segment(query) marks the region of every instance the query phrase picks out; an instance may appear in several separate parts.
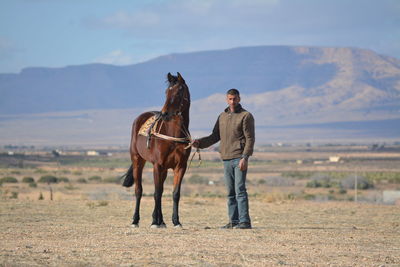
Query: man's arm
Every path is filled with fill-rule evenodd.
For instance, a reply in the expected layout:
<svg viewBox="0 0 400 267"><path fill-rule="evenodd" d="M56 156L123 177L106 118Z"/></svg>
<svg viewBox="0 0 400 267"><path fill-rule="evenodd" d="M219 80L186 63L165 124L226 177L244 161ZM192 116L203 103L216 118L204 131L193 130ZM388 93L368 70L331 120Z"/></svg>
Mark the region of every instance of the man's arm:
<svg viewBox="0 0 400 267"><path fill-rule="evenodd" d="M247 158L253 154L255 139L255 123L254 118L251 113L247 113L249 114L244 118L243 125L243 130L244 136L246 140L245 145L243 152L243 158Z"/></svg>
<svg viewBox="0 0 400 267"><path fill-rule="evenodd" d="M209 136L198 139L195 140L193 144L194 147L202 148L206 148L220 141L219 126L219 116L212 131L213 132Z"/></svg>
<svg viewBox="0 0 400 267"><path fill-rule="evenodd" d="M253 116L249 113L244 119L243 126L243 130L246 141L245 144L242 157L239 163L239 169L243 171L247 170L248 166L248 159L253 153L254 146L255 140L254 120Z"/></svg>

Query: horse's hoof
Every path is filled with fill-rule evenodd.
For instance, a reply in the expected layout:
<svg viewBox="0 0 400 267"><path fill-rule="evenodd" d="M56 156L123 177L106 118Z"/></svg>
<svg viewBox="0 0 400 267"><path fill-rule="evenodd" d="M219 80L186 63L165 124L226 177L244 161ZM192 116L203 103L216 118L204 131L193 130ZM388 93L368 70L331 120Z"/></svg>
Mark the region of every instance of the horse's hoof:
<svg viewBox="0 0 400 267"><path fill-rule="evenodd" d="M152 229L166 228L166 225L164 224L159 225L153 224L149 227Z"/></svg>
<svg viewBox="0 0 400 267"><path fill-rule="evenodd" d="M139 228L139 224L131 224L131 227L134 228Z"/></svg>
<svg viewBox="0 0 400 267"><path fill-rule="evenodd" d="M177 229L182 229L182 225L180 224L178 224L173 227Z"/></svg>

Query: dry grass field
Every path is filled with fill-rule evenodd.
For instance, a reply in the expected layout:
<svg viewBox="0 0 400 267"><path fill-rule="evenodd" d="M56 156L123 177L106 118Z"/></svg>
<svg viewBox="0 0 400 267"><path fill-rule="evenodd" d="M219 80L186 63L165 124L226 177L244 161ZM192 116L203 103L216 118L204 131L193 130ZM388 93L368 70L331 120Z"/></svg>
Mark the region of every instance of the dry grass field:
<svg viewBox="0 0 400 267"><path fill-rule="evenodd" d="M173 229L171 221L172 205L170 176L166 181L163 202L163 209L167 229L150 229L152 209L154 204L151 166L146 167L144 173L144 196L142 203L140 228L130 228L133 211L133 191L122 188L115 180L130 166L127 153L116 153L111 157L85 157L80 154L55 158L47 152L35 155L0 155L0 266L223 266L400 266L400 205L381 204L383 190L400 190L400 151L370 151L364 148L324 148L312 151L289 148L271 148L269 152L256 153L251 161L248 177L248 190L250 197L250 211L254 228L250 230L223 230L218 228L227 222L225 192L222 178L222 167L216 152L202 152L203 164L198 168L196 159L185 176L180 207L182 229ZM371 187L356 192L353 187L343 187L356 176L367 182ZM39 182L45 176L55 176L59 181L49 184ZM340 162L333 163L328 160L333 155L341 158ZM23 182L29 176L35 183ZM4 179L15 180L14 184Z"/></svg>
<svg viewBox="0 0 400 267"><path fill-rule="evenodd" d="M254 198L250 201L254 230L224 230L218 229L226 220L225 200L221 198L183 198L181 205L181 218L183 229L173 229L170 218L172 200L164 197L164 212L168 229L150 229L153 201L151 197L145 197L142 206L142 219L140 228L130 228L130 219L133 210L131 200L108 201L73 200L65 201L49 201L3 200L0 204L1 215L0 220L0 266L180 266L400 266L400 210L398 206L389 206L370 204L358 204L347 202L333 202L323 203L296 201L269 203L261 199Z"/></svg>

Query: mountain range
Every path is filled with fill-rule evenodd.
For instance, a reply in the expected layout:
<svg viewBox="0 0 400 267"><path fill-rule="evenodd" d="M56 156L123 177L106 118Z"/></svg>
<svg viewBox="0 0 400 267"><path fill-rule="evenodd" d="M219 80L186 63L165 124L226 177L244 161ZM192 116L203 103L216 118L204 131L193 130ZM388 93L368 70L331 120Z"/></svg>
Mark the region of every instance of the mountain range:
<svg viewBox="0 0 400 267"><path fill-rule="evenodd" d="M55 120L63 119L58 128L79 129L78 124L87 125L100 125L81 131L75 131L75 137L95 129L99 135L106 129L103 140L113 140L109 125L126 125L128 129L135 115L146 109L157 109L163 104L166 85L166 74L180 72L189 86L192 100L191 111L191 129L200 135L210 131L218 115L225 106L224 93L231 88L240 89L243 106L255 115L259 140L291 140L312 138L321 139L356 139L360 137L368 139L395 139L400 137L400 59L377 54L370 50L355 48L335 47L262 46L252 47L243 47L225 50L172 54L134 65L120 66L93 64L60 68L27 68L16 74L0 74L0 119L1 139L13 142L19 124L55 129ZM49 140L38 132L38 137Z"/></svg>

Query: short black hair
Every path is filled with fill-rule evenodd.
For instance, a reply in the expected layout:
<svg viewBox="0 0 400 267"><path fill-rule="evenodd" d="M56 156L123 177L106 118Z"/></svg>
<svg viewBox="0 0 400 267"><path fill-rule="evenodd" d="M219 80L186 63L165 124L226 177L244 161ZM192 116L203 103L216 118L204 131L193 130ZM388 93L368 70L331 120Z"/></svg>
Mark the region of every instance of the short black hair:
<svg viewBox="0 0 400 267"><path fill-rule="evenodd" d="M240 94L238 90L234 88L230 89L229 89L226 94L229 95L227 94L231 95L235 95L240 96Z"/></svg>

